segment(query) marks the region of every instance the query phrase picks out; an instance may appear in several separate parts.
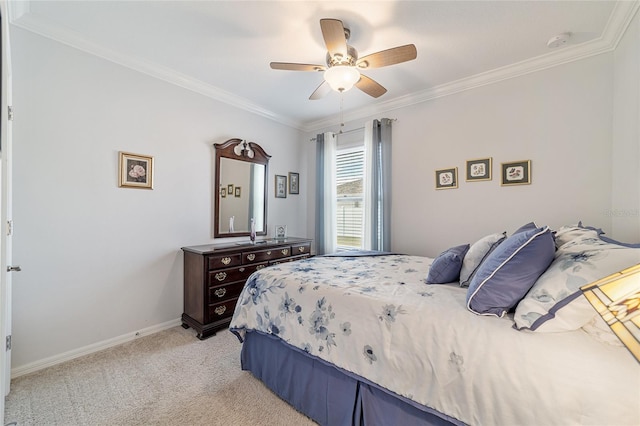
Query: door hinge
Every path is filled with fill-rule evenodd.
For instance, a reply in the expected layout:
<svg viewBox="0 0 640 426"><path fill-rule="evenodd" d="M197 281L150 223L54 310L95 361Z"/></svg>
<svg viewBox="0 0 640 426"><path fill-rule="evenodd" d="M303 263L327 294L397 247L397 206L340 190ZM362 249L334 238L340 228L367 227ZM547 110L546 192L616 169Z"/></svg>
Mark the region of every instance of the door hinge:
<svg viewBox="0 0 640 426"><path fill-rule="evenodd" d="M11 121L13 120L14 115L13 108L12 106L8 106L8 120Z"/></svg>
<svg viewBox="0 0 640 426"><path fill-rule="evenodd" d="M9 336L6 336L6 351L12 350L11 349L11 335L7 335Z"/></svg>
<svg viewBox="0 0 640 426"><path fill-rule="evenodd" d="M7 230L6 235L8 236L12 236L13 232L13 224L12 220L8 220L7 223Z"/></svg>

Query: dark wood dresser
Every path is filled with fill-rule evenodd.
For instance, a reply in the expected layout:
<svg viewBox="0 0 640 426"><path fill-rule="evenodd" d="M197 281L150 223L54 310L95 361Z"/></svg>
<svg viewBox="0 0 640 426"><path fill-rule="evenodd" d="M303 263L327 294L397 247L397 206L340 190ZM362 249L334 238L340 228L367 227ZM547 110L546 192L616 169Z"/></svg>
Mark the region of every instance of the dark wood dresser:
<svg viewBox="0 0 640 426"><path fill-rule="evenodd" d="M231 320L238 297L248 277L254 272L270 265L309 257L312 239L288 238L283 240L268 240L254 244L246 243L229 243L182 247L184 254L184 311L182 315L182 326L186 328L193 327L197 332L197 337L202 340L215 334L217 330L227 327Z"/></svg>

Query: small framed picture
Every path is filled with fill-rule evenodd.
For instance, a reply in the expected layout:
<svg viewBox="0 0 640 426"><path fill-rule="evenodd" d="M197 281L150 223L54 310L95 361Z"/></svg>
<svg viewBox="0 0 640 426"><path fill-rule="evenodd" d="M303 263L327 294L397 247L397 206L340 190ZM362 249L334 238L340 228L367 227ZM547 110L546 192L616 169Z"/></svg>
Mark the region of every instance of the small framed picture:
<svg viewBox="0 0 640 426"><path fill-rule="evenodd" d="M287 186L287 176L281 175L275 175L275 197L278 198L286 198Z"/></svg>
<svg viewBox="0 0 640 426"><path fill-rule="evenodd" d="M286 239L287 235L287 226L285 225L276 225L275 228L275 239Z"/></svg>
<svg viewBox="0 0 640 426"><path fill-rule="evenodd" d="M221 198L225 198L226 196L226 188L221 188L220 190L220 194Z"/></svg>
<svg viewBox="0 0 640 426"><path fill-rule="evenodd" d="M289 193L292 194L299 194L299 173L291 172L289 172Z"/></svg>
<svg viewBox="0 0 640 426"><path fill-rule="evenodd" d="M458 187L458 175L457 167L453 167L455 168L451 168L436 170L435 174L436 182L436 189L453 189Z"/></svg>
<svg viewBox="0 0 640 426"><path fill-rule="evenodd" d="M485 181L492 180L492 158L483 158L485 159L466 160L466 180L471 182L476 181Z"/></svg>
<svg viewBox="0 0 640 426"><path fill-rule="evenodd" d="M241 187L237 186L236 186L234 190L234 193L236 198L240 198L241 196Z"/></svg>
<svg viewBox="0 0 640 426"><path fill-rule="evenodd" d="M519 161L504 163L501 164L501 185L503 186L531 184L531 160L525 160L523 161Z"/></svg>
<svg viewBox="0 0 640 426"><path fill-rule="evenodd" d="M234 192L234 185L232 184L228 184L227 187L227 192L229 195L230 197Z"/></svg>
<svg viewBox="0 0 640 426"><path fill-rule="evenodd" d="M123 187L149 189L153 189L153 157L149 156L124 152L119 152L119 187Z"/></svg>

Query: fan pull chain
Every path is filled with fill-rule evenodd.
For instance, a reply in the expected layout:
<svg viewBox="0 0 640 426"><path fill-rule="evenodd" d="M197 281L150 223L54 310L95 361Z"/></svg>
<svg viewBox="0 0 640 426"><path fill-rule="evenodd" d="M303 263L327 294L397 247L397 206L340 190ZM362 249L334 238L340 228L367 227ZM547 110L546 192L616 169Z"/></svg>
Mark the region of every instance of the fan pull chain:
<svg viewBox="0 0 640 426"><path fill-rule="evenodd" d="M343 109L343 105L344 95L343 97L344 91L342 90L340 90L340 127L339 134L341 134L343 133L342 129L344 126Z"/></svg>

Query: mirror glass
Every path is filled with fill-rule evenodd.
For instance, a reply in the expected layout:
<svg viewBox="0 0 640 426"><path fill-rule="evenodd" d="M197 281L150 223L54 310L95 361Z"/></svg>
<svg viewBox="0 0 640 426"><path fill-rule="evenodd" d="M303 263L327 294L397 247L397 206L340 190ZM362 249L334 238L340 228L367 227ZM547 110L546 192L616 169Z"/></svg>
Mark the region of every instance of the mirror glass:
<svg viewBox="0 0 640 426"><path fill-rule="evenodd" d="M251 218L255 220L256 235L266 235L266 213L267 187L266 182L269 156L264 152L260 146L252 142L248 143L239 139L232 139L222 144L215 144L216 152L216 200L214 224L214 237L249 236L251 228Z"/></svg>

